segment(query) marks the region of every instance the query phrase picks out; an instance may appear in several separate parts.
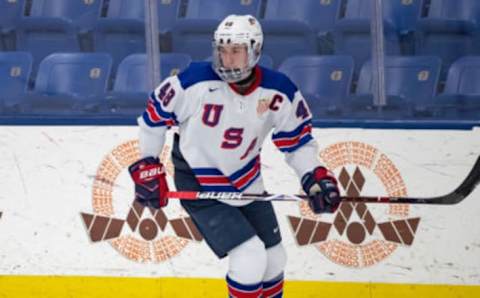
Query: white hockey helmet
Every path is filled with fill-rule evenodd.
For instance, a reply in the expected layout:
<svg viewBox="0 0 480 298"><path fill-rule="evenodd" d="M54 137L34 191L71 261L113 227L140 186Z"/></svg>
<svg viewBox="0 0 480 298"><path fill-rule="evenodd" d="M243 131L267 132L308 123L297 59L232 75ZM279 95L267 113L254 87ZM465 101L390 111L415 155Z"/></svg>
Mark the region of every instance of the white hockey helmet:
<svg viewBox="0 0 480 298"><path fill-rule="evenodd" d="M256 18L250 15L229 15L221 22L214 33L213 44L213 67L215 71L220 77L223 80L231 83L240 81L248 77L253 69L260 59L263 42L263 33L260 24ZM248 60L247 64L243 69L237 68L231 69L223 66L218 49L223 45L245 45L247 49Z"/></svg>

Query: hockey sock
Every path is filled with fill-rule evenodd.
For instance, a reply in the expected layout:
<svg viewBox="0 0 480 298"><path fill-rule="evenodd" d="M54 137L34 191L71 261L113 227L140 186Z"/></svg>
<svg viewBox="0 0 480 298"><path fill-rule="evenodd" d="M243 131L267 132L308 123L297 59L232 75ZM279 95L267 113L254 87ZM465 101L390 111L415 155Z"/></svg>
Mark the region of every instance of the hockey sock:
<svg viewBox="0 0 480 298"><path fill-rule="evenodd" d="M274 279L270 281L264 281L263 284L263 297L266 298L282 298L283 296L283 289L284 281L283 274L281 274L281 275Z"/></svg>
<svg viewBox="0 0 480 298"><path fill-rule="evenodd" d="M227 281L228 288L229 298L261 298L262 296L262 283L254 284L247 285L239 283L233 280L227 275L226 279Z"/></svg>

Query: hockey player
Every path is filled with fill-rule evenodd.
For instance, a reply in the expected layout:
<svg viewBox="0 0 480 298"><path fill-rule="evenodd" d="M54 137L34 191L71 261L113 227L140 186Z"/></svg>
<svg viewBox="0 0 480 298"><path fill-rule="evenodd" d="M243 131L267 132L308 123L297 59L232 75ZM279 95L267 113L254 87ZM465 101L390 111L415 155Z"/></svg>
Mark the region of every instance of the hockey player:
<svg viewBox="0 0 480 298"><path fill-rule="evenodd" d="M166 78L150 96L146 110L138 120L140 129L139 138L142 159L131 165L129 169L135 183L136 199L146 206L157 208L165 207L169 200L164 196L168 190L164 169L158 158L164 144L166 128L173 125L179 126L179 134L175 135L172 156L175 172L174 180L177 190L206 191L226 191L260 193L265 192L261 176L260 150L265 137L273 130L272 138L274 143L286 156L286 160L299 176L304 190L309 196L309 205L315 213L333 212L340 202L337 182L332 173L319 163L317 146L311 135L311 115L305 101L297 87L283 74L257 65L261 54L263 39L261 27L257 20L249 15L230 15L221 22L213 36L213 61L193 63L179 75ZM188 212L211 249L220 258L228 256L229 266L226 278L230 297L282 297L283 287L283 273L286 262L286 256L272 202L198 200L200 201L181 201L182 206Z"/></svg>

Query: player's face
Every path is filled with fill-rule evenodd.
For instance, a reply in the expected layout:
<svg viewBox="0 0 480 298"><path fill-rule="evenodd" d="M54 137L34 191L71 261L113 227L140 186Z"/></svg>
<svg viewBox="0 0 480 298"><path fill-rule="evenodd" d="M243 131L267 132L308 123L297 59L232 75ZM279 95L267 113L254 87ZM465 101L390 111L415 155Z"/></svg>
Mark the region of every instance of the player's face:
<svg viewBox="0 0 480 298"><path fill-rule="evenodd" d="M223 67L232 69L237 68L241 69L246 67L248 58L247 49L245 45L228 45L226 46L219 46L218 50Z"/></svg>

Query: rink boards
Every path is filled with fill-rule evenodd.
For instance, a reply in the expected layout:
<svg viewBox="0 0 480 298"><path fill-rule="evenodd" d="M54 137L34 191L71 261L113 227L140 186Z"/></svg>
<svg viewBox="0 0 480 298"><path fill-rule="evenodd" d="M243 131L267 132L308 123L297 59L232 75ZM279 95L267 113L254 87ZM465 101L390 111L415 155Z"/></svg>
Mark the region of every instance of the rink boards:
<svg viewBox="0 0 480 298"><path fill-rule="evenodd" d="M194 227L188 216L174 200L162 211L143 209L133 205L133 185L125 168L138 157L137 131L136 127L39 127L4 127L0 128L0 244L0 297L25 297L40 292L40 297L63 297L70 293L77 297L192 297L222 297L226 294L223 280L227 265L226 260L218 261ZM289 260L286 271L286 297L325 297L339 295L343 297L452 297L480 297L480 291L480 190L476 190L459 205L445 206L346 204L334 214L314 216L304 203L278 202L274 203ZM435 130L391 130L323 129L313 131L319 146L318 158L335 172L345 193L368 195L423 196L441 195L454 189L464 178L480 153L480 130L459 131ZM268 140L262 151L262 171L268 192L293 194L301 191L298 179L285 163L281 155ZM168 156L168 147L163 156L171 179L173 172Z"/></svg>

